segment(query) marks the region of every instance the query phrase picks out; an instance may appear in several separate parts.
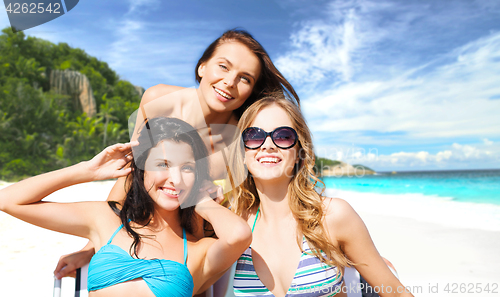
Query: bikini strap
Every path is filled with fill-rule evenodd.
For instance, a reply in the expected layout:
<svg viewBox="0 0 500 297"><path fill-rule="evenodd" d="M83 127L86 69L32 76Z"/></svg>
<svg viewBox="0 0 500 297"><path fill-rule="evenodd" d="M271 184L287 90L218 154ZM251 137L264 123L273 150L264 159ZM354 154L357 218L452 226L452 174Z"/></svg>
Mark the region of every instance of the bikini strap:
<svg viewBox="0 0 500 297"><path fill-rule="evenodd" d="M187 242L185 229L183 229L183 234L184 250L184 265L188 264L187 263Z"/></svg>
<svg viewBox="0 0 500 297"><path fill-rule="evenodd" d="M116 230L108 241L107 244L110 244L111 243L113 239L119 231L123 228L123 224L121 224Z"/></svg>
<svg viewBox="0 0 500 297"><path fill-rule="evenodd" d="M260 210L260 205L259 207L256 214L253 226L251 232L252 230L252 234L253 233L256 223Z"/></svg>

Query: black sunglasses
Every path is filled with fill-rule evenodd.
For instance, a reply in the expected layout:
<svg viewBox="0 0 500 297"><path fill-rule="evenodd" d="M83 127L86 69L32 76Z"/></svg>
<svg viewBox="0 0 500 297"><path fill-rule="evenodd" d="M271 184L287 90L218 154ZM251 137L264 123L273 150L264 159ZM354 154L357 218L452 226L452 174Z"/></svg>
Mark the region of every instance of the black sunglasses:
<svg viewBox="0 0 500 297"><path fill-rule="evenodd" d="M283 127L279 127L270 132L267 132L260 128L256 127L250 127L244 130L242 134L243 141L246 148L251 149L258 149L264 144L267 137L270 136L272 141L278 148L283 149L288 149L294 146L297 142L298 137L296 132L293 128L284 126Z"/></svg>

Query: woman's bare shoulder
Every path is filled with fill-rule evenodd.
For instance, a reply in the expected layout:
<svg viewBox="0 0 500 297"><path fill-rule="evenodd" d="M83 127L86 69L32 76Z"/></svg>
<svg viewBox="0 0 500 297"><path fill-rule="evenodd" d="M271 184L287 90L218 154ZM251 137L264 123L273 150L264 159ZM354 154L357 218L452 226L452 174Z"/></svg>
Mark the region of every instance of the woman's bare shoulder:
<svg viewBox="0 0 500 297"><path fill-rule="evenodd" d="M188 89L183 87L170 85L162 84L158 84L147 89L143 95L141 102L141 104L144 104L152 101L161 97L177 91Z"/></svg>
<svg viewBox="0 0 500 297"><path fill-rule="evenodd" d="M344 242L348 239L353 237L353 234L362 234L366 232L366 228L361 218L350 204L345 200L338 198L325 198L324 202L325 206L325 226L330 230L335 230L335 236L337 241Z"/></svg>
<svg viewBox="0 0 500 297"><path fill-rule="evenodd" d="M327 224L341 225L345 224L345 220L351 220L358 215L349 203L343 199L339 198L333 198L325 197L323 202L324 212L325 217Z"/></svg>
<svg viewBox="0 0 500 297"><path fill-rule="evenodd" d="M324 197L323 203L323 207L325 211L325 214L333 214L336 212L342 211L346 208L352 208L348 202L341 198Z"/></svg>

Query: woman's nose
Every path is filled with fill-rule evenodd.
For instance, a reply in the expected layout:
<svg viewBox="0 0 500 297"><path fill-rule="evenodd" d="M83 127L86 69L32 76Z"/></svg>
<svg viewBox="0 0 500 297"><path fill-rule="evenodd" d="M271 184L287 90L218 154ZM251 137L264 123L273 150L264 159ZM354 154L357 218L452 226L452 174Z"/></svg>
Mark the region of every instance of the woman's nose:
<svg viewBox="0 0 500 297"><path fill-rule="evenodd" d="M173 184L174 185L179 185L182 181L181 173L180 171L180 167L171 167L168 169L169 177L169 182Z"/></svg>
<svg viewBox="0 0 500 297"><path fill-rule="evenodd" d="M236 84L237 75L229 73L228 73L224 79L224 83L229 87L234 87Z"/></svg>
<svg viewBox="0 0 500 297"><path fill-rule="evenodd" d="M265 140L263 146L262 144L261 149L270 150L276 149L276 147L270 136L267 136Z"/></svg>

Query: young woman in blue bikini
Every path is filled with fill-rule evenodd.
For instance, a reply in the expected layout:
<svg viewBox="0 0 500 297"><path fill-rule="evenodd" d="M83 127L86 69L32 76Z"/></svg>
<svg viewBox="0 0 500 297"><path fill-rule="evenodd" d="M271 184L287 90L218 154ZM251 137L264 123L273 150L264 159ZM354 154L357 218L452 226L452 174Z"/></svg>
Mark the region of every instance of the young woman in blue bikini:
<svg viewBox="0 0 500 297"><path fill-rule="evenodd" d="M251 245L238 260L233 283L235 296L346 296L348 290L343 281L344 267L353 265L372 287L384 288L391 287L391 293L387 290L379 292L379 296L411 296L389 269L377 251L362 220L346 201L336 198L328 198L317 193L315 186L319 181L313 172L314 158L311 134L299 109L278 93L261 99L246 110L240 119L238 126L242 133L242 146L232 155L233 173L243 172L242 163L248 168L249 174L241 185L233 192L232 209L245 220L252 229L253 237Z"/></svg>
<svg viewBox="0 0 500 297"><path fill-rule="evenodd" d="M97 251L90 263L88 277L89 296L179 296L190 297L202 287L210 285L210 278L227 270L251 242L251 231L242 219L210 198L203 185L210 178L206 147L194 128L181 120L170 118L155 118L149 120L143 127L132 151L131 143L110 146L91 160L69 167L30 178L0 190L0 210L32 224L60 232L88 238L93 244ZM44 197L57 190L79 183L127 176L130 178L130 188L123 203L109 202L52 203L41 201ZM198 241L193 235L198 227L194 218L195 213L211 223L218 238L204 238ZM181 209L182 204L197 205Z"/></svg>

